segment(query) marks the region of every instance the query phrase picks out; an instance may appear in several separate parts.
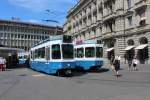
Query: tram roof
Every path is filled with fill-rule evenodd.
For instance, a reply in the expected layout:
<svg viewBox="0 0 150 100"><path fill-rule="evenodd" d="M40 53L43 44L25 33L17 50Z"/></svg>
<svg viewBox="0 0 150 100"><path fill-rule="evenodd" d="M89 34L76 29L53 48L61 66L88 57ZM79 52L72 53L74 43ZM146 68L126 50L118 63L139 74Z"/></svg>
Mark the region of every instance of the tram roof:
<svg viewBox="0 0 150 100"><path fill-rule="evenodd" d="M42 41L41 41L33 46L34 47L39 45L50 41L54 41L59 40L63 42L64 41L64 37L67 36L68 37L72 37L69 35L58 35L54 36L50 36L49 38Z"/></svg>

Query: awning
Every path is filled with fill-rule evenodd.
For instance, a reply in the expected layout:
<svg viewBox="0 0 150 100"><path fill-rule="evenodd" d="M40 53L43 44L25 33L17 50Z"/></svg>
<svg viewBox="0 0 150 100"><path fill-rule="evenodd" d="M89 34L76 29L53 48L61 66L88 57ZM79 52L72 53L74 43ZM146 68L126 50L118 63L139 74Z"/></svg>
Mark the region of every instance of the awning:
<svg viewBox="0 0 150 100"><path fill-rule="evenodd" d="M149 45L147 44L142 44L144 45L140 45L135 48L136 49L143 49Z"/></svg>
<svg viewBox="0 0 150 100"><path fill-rule="evenodd" d="M125 49L126 51L129 50L130 50L136 46L127 46Z"/></svg>
<svg viewBox="0 0 150 100"><path fill-rule="evenodd" d="M109 48L105 50L108 52L111 51L115 48Z"/></svg>

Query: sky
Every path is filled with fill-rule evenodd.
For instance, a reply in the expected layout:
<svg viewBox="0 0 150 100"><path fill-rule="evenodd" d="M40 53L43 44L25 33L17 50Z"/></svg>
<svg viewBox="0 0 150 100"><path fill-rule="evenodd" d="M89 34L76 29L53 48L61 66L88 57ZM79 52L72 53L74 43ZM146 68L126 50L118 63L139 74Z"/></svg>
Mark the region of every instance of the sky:
<svg viewBox="0 0 150 100"><path fill-rule="evenodd" d="M64 23L66 19L67 12L77 3L77 0L0 0L0 19L10 20L13 18L11 17L19 18L21 21L26 22L36 23L43 24L51 25L56 26L62 26ZM51 20L59 22L60 23L51 22L47 22L43 20Z"/></svg>

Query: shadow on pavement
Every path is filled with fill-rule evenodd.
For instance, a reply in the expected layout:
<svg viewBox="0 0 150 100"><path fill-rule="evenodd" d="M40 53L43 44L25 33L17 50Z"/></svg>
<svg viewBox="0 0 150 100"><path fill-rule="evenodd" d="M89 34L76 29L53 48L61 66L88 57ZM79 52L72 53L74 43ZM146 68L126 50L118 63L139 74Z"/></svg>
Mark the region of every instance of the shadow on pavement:
<svg viewBox="0 0 150 100"><path fill-rule="evenodd" d="M102 68L98 69L92 69L87 72L94 73L101 73L108 72L110 70L106 68Z"/></svg>

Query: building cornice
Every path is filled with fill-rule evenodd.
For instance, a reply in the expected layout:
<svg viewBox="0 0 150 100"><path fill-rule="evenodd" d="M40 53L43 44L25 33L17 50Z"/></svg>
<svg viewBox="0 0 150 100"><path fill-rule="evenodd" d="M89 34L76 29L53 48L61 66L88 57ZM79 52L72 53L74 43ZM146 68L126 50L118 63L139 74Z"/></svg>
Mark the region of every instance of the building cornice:
<svg viewBox="0 0 150 100"><path fill-rule="evenodd" d="M86 8L84 7L86 6L92 2L96 0L80 0L68 13L67 18L68 18L74 15L79 12L79 10Z"/></svg>
<svg viewBox="0 0 150 100"><path fill-rule="evenodd" d="M0 19L0 24L12 23L25 25L30 26L40 27L49 28L53 28L51 29L55 28L57 27L45 25L43 24L39 24L27 22L18 21L10 20L6 20ZM62 27L57 26L58 29L62 30Z"/></svg>

